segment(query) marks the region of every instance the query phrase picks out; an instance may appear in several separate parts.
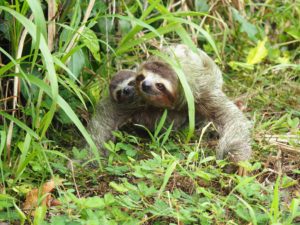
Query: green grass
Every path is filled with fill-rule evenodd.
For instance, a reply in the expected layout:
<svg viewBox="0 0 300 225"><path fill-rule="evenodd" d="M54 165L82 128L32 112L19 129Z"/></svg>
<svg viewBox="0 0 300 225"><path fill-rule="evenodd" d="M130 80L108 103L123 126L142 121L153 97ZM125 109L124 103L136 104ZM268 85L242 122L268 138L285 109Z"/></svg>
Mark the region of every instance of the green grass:
<svg viewBox="0 0 300 225"><path fill-rule="evenodd" d="M299 1L270 1L263 3L241 1L240 9L233 3L202 1L186 1L197 3L191 6L172 1L150 0L145 4L140 1L118 1L107 3L96 1L88 18L84 21L90 2L79 0L59 3L55 18L56 28L53 51L49 47L47 9L53 4L36 1L0 1L0 79L0 158L0 222L26 224L236 224L300 224L300 101L299 32L300 6ZM224 90L239 106L253 123L252 142L253 156L250 162L241 164L249 171L247 178L225 172L229 162L225 160L215 161L216 135L211 123L193 132L193 119L188 130L173 132L171 126L164 129L165 114L158 123L156 132L148 132L148 138L137 136L133 133L115 132L117 142L108 141L109 157L100 161L96 147L85 129L88 116L92 115L94 106L107 91L107 85L112 74L122 68L134 68L151 54L158 54L156 46L183 42L193 48L195 43L214 58L222 70L225 83ZM62 179L52 193L53 198L60 200L60 205L48 208L40 204L44 196L39 196L39 205L33 214L23 210L26 194L34 188L40 188L49 179ZM86 141L93 149L93 157L83 146ZM188 100L193 101L184 82L181 78ZM99 166L91 168L88 164L92 160L98 161ZM14 105L13 95L18 95L18 104ZM78 159L81 163L71 163L71 159ZM190 116L195 111L190 103ZM72 40L77 32L79 39ZM192 133L195 133L191 140L187 141Z"/></svg>

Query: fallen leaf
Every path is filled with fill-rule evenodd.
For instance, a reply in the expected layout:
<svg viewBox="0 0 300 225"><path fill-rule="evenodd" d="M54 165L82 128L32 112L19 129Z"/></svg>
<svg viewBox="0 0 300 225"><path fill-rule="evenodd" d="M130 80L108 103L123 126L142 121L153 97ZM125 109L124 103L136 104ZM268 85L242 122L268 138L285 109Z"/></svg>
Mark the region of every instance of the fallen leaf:
<svg viewBox="0 0 300 225"><path fill-rule="evenodd" d="M35 210L38 206L38 202L42 199L40 205L49 207L52 206L60 205L59 201L53 198L50 192L54 190L55 186L60 185L61 185L62 181L63 180L58 180L55 182L52 178L51 180L43 184L43 185L40 190L37 188L32 189L31 191L27 193L25 201L23 205L23 210L28 213L30 211L33 216Z"/></svg>

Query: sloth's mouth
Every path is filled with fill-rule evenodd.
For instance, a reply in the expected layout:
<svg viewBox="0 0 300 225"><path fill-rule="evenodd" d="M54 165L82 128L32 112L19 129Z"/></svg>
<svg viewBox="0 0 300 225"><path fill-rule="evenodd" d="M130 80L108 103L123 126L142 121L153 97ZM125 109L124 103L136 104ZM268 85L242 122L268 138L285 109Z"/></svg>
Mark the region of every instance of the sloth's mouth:
<svg viewBox="0 0 300 225"><path fill-rule="evenodd" d="M159 93L156 92L152 90L147 91L147 92L142 90L143 95L146 96L159 96Z"/></svg>
<svg viewBox="0 0 300 225"><path fill-rule="evenodd" d="M156 96L160 94L156 91L150 86L145 86L141 84L140 87L141 94L142 93L145 95L149 95Z"/></svg>

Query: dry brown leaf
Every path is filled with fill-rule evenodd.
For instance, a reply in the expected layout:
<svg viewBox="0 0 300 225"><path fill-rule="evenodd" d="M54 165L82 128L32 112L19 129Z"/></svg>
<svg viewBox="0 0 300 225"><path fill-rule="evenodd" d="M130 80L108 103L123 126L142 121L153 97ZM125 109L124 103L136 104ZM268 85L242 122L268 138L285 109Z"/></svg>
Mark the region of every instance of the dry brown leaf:
<svg viewBox="0 0 300 225"><path fill-rule="evenodd" d="M38 202L39 198L42 198L41 206L42 205L49 207L52 206L60 205L60 202L52 197L51 193L49 192L53 191L56 185L61 185L62 181L63 180L58 180L56 183L52 178L51 180L43 184L43 185L40 191L39 190L38 188L35 188L30 191L26 196L26 199L23 205L23 210L29 212L29 211L33 212L30 214L33 214L35 209L38 205Z"/></svg>

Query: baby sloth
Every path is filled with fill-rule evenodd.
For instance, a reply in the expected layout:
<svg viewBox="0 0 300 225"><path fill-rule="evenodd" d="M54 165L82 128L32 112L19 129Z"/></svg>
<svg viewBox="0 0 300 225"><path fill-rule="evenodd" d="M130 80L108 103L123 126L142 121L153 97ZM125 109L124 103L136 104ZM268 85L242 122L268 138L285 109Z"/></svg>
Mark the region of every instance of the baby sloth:
<svg viewBox="0 0 300 225"><path fill-rule="evenodd" d="M222 159L227 156L234 162L247 160L251 157L250 134L250 123L234 103L230 101L222 91L222 85L223 83L221 71L211 58L199 48L195 53L187 45L178 45L165 48L163 52L173 60L179 63L194 96L197 116L211 120L217 128L220 138L216 154L217 159ZM136 83L139 94L146 102L146 103L155 107L171 109L179 114L186 116L187 105L185 97L177 75L170 65L161 59L153 57L141 65L137 72Z"/></svg>
<svg viewBox="0 0 300 225"><path fill-rule="evenodd" d="M115 75L111 81L110 86L110 96L104 96L96 106L95 112L94 116L90 120L87 128L98 149L102 150L105 156L107 153L103 147L104 142L115 139L114 138L111 131L117 130L130 119L134 112L136 112L143 105L139 102L139 98L136 96L135 85L135 78L136 74L132 71L126 70L122 70Z"/></svg>
<svg viewBox="0 0 300 225"><path fill-rule="evenodd" d="M127 104L134 103L138 104L138 97L136 94L136 89L135 91L136 85L136 80L135 82L136 73L130 70L122 70L115 74L111 81L109 86L110 96L112 100L116 103L121 104Z"/></svg>

